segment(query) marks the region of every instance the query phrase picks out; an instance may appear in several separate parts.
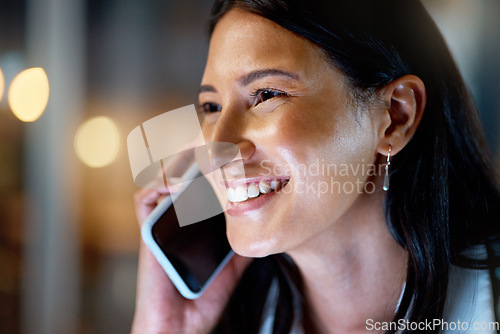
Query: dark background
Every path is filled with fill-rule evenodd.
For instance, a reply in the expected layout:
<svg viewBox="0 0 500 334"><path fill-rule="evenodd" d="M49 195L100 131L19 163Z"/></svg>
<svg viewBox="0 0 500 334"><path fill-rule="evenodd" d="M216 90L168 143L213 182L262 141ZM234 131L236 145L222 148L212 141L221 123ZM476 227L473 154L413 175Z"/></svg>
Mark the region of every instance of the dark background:
<svg viewBox="0 0 500 334"><path fill-rule="evenodd" d="M6 78L6 88L0 103L0 333L83 334L127 333L131 325L134 307L139 231L133 208L132 195L137 189L132 180L126 148L126 136L138 124L163 112L196 102L197 89L202 75L208 46L206 25L211 1L131 0L0 0L0 66ZM426 4L442 29L479 106L480 114L491 149L497 156L499 151L500 95L500 22L500 2L496 0L426 0ZM73 138L80 124L86 120L99 115L108 116L116 123L120 134L120 150L115 160L103 168L90 168L79 160L73 148ZM46 112L33 124L22 123L11 112L7 103L7 89L13 77L23 70L35 66L45 67L51 85L51 97Z"/></svg>

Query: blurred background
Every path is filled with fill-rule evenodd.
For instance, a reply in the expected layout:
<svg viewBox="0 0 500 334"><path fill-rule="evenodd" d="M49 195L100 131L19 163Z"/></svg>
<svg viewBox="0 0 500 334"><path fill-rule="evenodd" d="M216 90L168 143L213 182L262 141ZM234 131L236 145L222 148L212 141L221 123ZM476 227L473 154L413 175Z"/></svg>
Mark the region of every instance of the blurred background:
<svg viewBox="0 0 500 334"><path fill-rule="evenodd" d="M195 103L208 46L206 24L211 2L206 0L71 0L0 0L0 333L80 334L129 333L134 310L137 256L140 237L131 195L137 190L132 178L126 148L126 137L131 130L145 120L169 110ZM499 0L424 0L442 30L475 97L491 150L498 156L500 115L500 4Z"/></svg>

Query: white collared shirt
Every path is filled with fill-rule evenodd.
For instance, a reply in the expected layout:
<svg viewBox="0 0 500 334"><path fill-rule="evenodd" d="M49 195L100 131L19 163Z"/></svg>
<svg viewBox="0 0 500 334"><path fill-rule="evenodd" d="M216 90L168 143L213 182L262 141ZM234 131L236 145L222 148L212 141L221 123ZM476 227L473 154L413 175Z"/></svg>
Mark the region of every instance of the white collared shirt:
<svg viewBox="0 0 500 334"><path fill-rule="evenodd" d="M453 330L450 325L447 331L443 326L443 334L468 333L495 334L495 322L494 299L491 278L488 270L478 270L459 267L452 265L450 271L447 299L445 305L443 320L451 324L465 323L469 326L467 330L463 330L464 326L459 330L457 329ZM483 258L487 251L483 248L476 248L473 252L482 252L478 258Z"/></svg>
<svg viewBox="0 0 500 334"><path fill-rule="evenodd" d="M496 323L494 307L494 300L491 279L488 270L481 270L469 269L451 265L450 267L448 289L443 316L440 327L443 334L473 333L490 334L497 334L498 323ZM259 334L272 334L278 294L279 294L279 286L277 280L274 279L269 290L268 297L264 308L263 321ZM477 246L470 251L478 258L485 258L486 254L486 250L484 246ZM299 322L295 321L293 325L290 334L300 334L304 333Z"/></svg>

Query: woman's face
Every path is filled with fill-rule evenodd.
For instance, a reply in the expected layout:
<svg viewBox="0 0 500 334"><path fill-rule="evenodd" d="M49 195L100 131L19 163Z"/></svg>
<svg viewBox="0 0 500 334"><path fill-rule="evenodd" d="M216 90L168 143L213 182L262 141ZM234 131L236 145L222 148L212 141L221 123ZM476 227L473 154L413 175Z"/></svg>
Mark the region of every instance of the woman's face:
<svg viewBox="0 0 500 334"><path fill-rule="evenodd" d="M376 150L380 135L372 123L371 112L362 107L356 110L342 74L327 62L319 48L272 22L249 12L233 9L219 21L211 38L209 53L198 101L204 114L203 132L207 142L234 143L241 152L240 169L237 160L226 164L223 168L227 183L219 180L213 182L226 213L228 238L233 249L241 255L257 257L290 250L314 242L314 238L329 230L338 231L338 236L346 228L341 219L357 208L358 204L371 193L376 192L372 167L377 157ZM215 162L224 153L213 146L209 155ZM281 182L276 191L266 191L273 180ZM227 188L231 188L229 197L234 202L228 201Z"/></svg>

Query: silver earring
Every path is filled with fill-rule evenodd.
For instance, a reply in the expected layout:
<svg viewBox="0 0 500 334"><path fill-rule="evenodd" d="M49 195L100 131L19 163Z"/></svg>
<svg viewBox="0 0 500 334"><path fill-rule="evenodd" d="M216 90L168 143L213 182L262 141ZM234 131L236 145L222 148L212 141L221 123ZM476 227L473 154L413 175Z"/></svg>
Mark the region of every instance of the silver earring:
<svg viewBox="0 0 500 334"><path fill-rule="evenodd" d="M390 164L391 150L392 148L390 144L389 147L387 158L387 162L385 168L385 174L383 188L384 191L388 191L389 189L389 167L391 163Z"/></svg>

